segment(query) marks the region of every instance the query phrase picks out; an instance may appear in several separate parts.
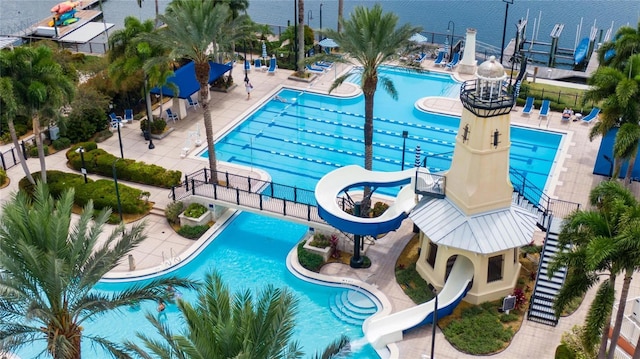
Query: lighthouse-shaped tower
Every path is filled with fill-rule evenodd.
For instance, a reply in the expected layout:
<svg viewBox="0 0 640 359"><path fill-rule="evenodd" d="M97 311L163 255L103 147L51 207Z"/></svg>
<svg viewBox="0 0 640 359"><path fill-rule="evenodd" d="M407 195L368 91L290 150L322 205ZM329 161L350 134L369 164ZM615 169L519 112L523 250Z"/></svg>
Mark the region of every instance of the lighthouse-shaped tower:
<svg viewBox="0 0 640 359"><path fill-rule="evenodd" d="M510 113L515 101L504 83L506 76L503 66L493 57L477 67L476 79L464 83L459 96L463 106L451 168L445 174L445 198L438 199L425 196L409 216L421 231L421 257L417 264L417 270L427 281L439 289L443 287L456 260L462 256L473 263L473 283L464 300L475 304L504 297L512 292L517 282L520 266L518 259L519 248L531 242L536 223L535 215L513 203L513 189L509 177Z"/></svg>

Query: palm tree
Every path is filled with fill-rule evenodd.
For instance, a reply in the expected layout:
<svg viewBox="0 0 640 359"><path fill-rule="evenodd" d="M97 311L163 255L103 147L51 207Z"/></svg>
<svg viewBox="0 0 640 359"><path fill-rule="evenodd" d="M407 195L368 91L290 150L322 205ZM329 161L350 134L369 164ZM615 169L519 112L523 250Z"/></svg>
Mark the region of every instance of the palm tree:
<svg viewBox="0 0 640 359"><path fill-rule="evenodd" d="M299 74L303 74L305 71L305 67L304 63L305 57L305 42L304 36L305 32L304 19L304 11L305 13L304 4L304 0L297 0L298 5L297 34L297 42L298 52L297 56L298 62L296 65Z"/></svg>
<svg viewBox="0 0 640 359"><path fill-rule="evenodd" d="M2 52L0 64L3 67L0 72L12 82L11 88L16 106L15 110L8 120L10 130L15 147L20 149L14 128L12 131L14 117L18 115L24 116L32 120L33 131L40 161L42 181L46 183L46 163L41 135L41 119L51 119L55 117L59 108L72 99L75 92L74 82L64 72L62 66L58 63L51 49L45 46L39 46L35 48L28 46L21 46L11 50ZM35 183L27 166L23 163L23 169L27 178L31 183Z"/></svg>
<svg viewBox="0 0 640 359"><path fill-rule="evenodd" d="M379 80L387 93L397 100L397 92L392 81L388 77L379 74L378 68L386 62L397 56L398 50L409 46L409 39L413 33L418 32L422 29L406 24L397 28L398 16L392 13L383 13L381 5L377 4L369 9L360 5L355 8L349 20L341 22L345 31L339 32L332 30L326 30L326 35L335 41L350 60L354 61L356 65L362 67L361 87L365 98L365 120L364 129L365 157L365 169L372 170L373 154L373 137L374 97ZM364 199L362 203L362 215L369 214L371 187L365 187ZM337 78L330 87L330 92L342 84L351 74L346 74Z"/></svg>
<svg viewBox="0 0 640 359"><path fill-rule="evenodd" d="M230 31L229 27L233 25L229 23L229 7L225 5L215 5L213 1L189 0L175 0L168 5L166 14L158 16L165 26L144 38L153 44L159 45L169 50L169 58L193 60L195 64L195 76L200 86L198 100L201 105L209 155L210 180L214 183L218 182L217 163L209 103L209 74L210 68L209 61L215 58L217 48L232 41L228 34L236 35L236 31Z"/></svg>
<svg viewBox="0 0 640 359"><path fill-rule="evenodd" d="M590 202L596 209L588 211L577 211L564 220L559 242L561 246L569 246L570 250L560 252L549 269L553 272L565 264L569 269L566 283L560 291L554 307L558 316L572 299L584 295L585 291L597 283L602 274L610 277L602 282L589 311L585 325L585 347L591 347L600 335L599 358L604 358L607 351L608 337L611 319L611 312L614 299L614 287L616 278L620 273L624 273L624 280L615 320L609 351L609 358L613 357L620 332L632 274L640 265L640 246L638 226L640 225L640 206L631 192L615 181L607 181L599 184L590 194Z"/></svg>
<svg viewBox="0 0 640 359"><path fill-rule="evenodd" d="M342 30L343 8L344 10L344 0L338 0L338 16L337 31L339 34Z"/></svg>
<svg viewBox="0 0 640 359"><path fill-rule="evenodd" d="M155 0L155 13L154 26L157 28L159 24L158 23L159 8L159 4L158 0ZM141 8L142 6L142 1L144 0L136 0L139 7Z"/></svg>
<svg viewBox="0 0 640 359"><path fill-rule="evenodd" d="M298 302L288 290L268 286L255 296L249 290L239 293L232 294L217 272L206 274L204 285L199 289L197 303L193 305L182 300L178 300L178 307L186 324L186 330L181 334L176 334L169 328L161 323L155 315L148 314L147 318L160 334L162 341L151 338L143 333L137 333L149 353L139 346L129 341L126 345L131 351L142 358L148 359L152 358L151 354L163 358L262 358L267 359L284 358L299 358L303 355L297 343L291 339L295 329L294 317L297 311ZM348 342L347 337L341 337L338 341L329 347L322 358L330 358L344 348Z"/></svg>
<svg viewBox="0 0 640 359"><path fill-rule="evenodd" d="M2 56L10 53L5 51L0 52L0 115L6 120L15 150L20 148L17 135L15 128L14 119L18 110L18 105L13 88L13 80L8 76L2 76L8 66L6 66L7 56ZM31 183L35 183L30 171L23 156L19 154L20 162L27 179Z"/></svg>
<svg viewBox="0 0 640 359"><path fill-rule="evenodd" d="M102 348L113 357L129 358L121 344L114 343L103 337L85 334L82 329L83 323L108 311L115 310L142 300L156 300L162 296L167 285L192 288L194 284L174 277L153 280L143 285L138 285L118 293L103 294L92 290L103 276L117 266L121 260L144 240L144 224L135 225L128 231L121 225L112 232L106 240L99 238L111 211L95 211L91 200L84 208L77 221L71 221L74 193L73 189L63 192L59 200L54 200L45 184L38 180L33 197L22 191L13 195L10 201L3 203L0 221L0 266L3 270L0 280L0 352L13 351L24 346L45 342L47 353L56 359L79 359L81 355L81 341L86 338L94 345Z"/></svg>

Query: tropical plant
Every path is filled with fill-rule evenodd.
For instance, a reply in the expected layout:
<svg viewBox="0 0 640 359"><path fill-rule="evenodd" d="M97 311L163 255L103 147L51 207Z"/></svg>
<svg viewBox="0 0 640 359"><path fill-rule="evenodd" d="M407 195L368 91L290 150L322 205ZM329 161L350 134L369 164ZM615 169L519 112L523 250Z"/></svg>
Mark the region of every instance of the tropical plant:
<svg viewBox="0 0 640 359"><path fill-rule="evenodd" d="M193 288L193 283L173 277L152 280L117 293L101 293L93 290L97 282L145 239L144 224L135 225L128 229L120 225L105 239L99 238L111 210L95 212L91 200L84 208L77 222L71 220L74 194L73 190L65 190L57 201L50 194L46 184L38 181L33 196L22 191L13 194L11 200L3 204L0 220L0 266L3 270L0 280L0 352L15 351L21 347L44 342L43 350L55 359L79 359L81 355L81 340L86 339L112 356L118 358L128 358L123 346L98 335L89 335L82 331L83 323L109 311L129 305L135 301L154 300L162 296L166 285Z"/></svg>
<svg viewBox="0 0 640 359"><path fill-rule="evenodd" d="M233 294L216 271L206 274L204 284L198 291L197 303L193 305L183 300L178 300L177 305L186 325L186 330L179 335L162 323L155 315L147 314L147 318L161 335L162 341L151 338L143 333L137 333L147 350L129 341L126 345L131 351L142 358L151 359L151 354L163 358L265 358L300 358L303 354L300 347L292 338L295 328L294 317L297 311L298 301L288 290L267 286L256 295L249 290ZM338 343L331 346L322 358L331 358L331 353L340 351L348 342L343 336Z"/></svg>
<svg viewBox="0 0 640 359"><path fill-rule="evenodd" d="M53 52L49 47L43 45L38 47L20 46L8 51L0 51L0 73L7 83L2 85L3 97L2 102L8 107L2 109L3 115L6 119L15 148L20 148L13 121L17 115L21 115L31 119L41 167L42 181L46 183L46 163L41 135L41 120L54 119L58 114L59 108L73 98L75 91L74 83L70 77L64 73L62 66L57 62ZM35 183L25 162L21 160L22 167L30 182Z"/></svg>
<svg viewBox="0 0 640 359"><path fill-rule="evenodd" d="M198 100L201 105L209 155L209 168L211 172L210 180L214 183L218 181L217 170L217 160L215 150L209 98L209 76L210 68L209 61L215 59L219 47L233 41L238 32L230 30L237 25L229 20L229 7L224 4L217 5L212 1L190 0L174 0L168 6L165 14L158 17L166 25L150 35L144 36L150 43L161 46L169 50L168 58L187 59L194 61L196 78L200 86ZM189 23L194 26L184 26Z"/></svg>
<svg viewBox="0 0 640 359"><path fill-rule="evenodd" d="M380 74L378 70L381 65L397 56L398 50L410 46L409 37L422 29L407 24L397 27L398 16L392 13L384 13L381 5L377 4L370 8L359 6L354 9L350 19L342 21L344 32L339 32L330 29L325 31L326 35L334 40L346 55L343 59L350 59L358 66L362 66L361 86L365 101L365 116L364 133L365 155L364 168L372 171L373 157L373 139L374 97L379 80L387 93L397 100L397 92L393 83L390 78ZM365 190L361 213L366 216L369 212L371 188L367 186ZM330 87L330 92L342 84L351 74L346 74L337 78Z"/></svg>
<svg viewBox="0 0 640 359"><path fill-rule="evenodd" d="M596 209L590 210L578 210L564 219L559 239L560 248L569 248L559 252L550 267L550 273L554 272L562 266L567 266L568 274L564 285L561 289L554 304L556 315L560 314L572 300L585 294L588 289L600 283L596 296L590 307L584 327L583 335L584 347L591 347L600 339L599 358L604 358L607 352L608 338L616 277L623 272L625 277L611 342L608 349L610 353L615 352L617 337L620 332L630 281L630 276L638 266L638 258L640 254L640 243L637 231L632 227L640 225L640 209L638 203L630 192L616 181L606 181L599 184L590 194L590 203ZM600 282L602 276L607 277Z"/></svg>

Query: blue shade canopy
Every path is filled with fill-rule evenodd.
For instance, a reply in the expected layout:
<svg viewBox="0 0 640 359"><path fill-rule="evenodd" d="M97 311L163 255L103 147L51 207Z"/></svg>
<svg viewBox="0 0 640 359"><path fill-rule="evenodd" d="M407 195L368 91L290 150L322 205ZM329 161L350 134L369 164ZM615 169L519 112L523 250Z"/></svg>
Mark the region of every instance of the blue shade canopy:
<svg viewBox="0 0 640 359"><path fill-rule="evenodd" d="M326 38L322 40L319 43L320 46L328 48L335 48L340 46L332 39L330 38Z"/></svg>
<svg viewBox="0 0 640 359"><path fill-rule="evenodd" d="M600 175L608 177L610 176L613 170L613 166L612 162L614 158L613 153L613 147L618 128L613 128L603 137L599 149L593 171L594 174ZM632 181L640 181L640 156L635 158L636 160L632 172ZM627 160L622 164L619 176L620 179L625 177L629 162ZM604 158L605 154L610 160L610 161Z"/></svg>
<svg viewBox="0 0 640 359"><path fill-rule="evenodd" d="M193 61L191 61L174 72L174 75L167 80L167 83L173 83L178 88L179 92L178 97L182 99L186 99L199 90L200 86L195 77L195 65ZM219 78L225 73L231 69L231 65L215 63L210 61L209 84L210 84ZM176 97L171 89L166 86L162 86L162 96ZM151 89L150 93L159 95L161 91L159 87L155 87Z"/></svg>

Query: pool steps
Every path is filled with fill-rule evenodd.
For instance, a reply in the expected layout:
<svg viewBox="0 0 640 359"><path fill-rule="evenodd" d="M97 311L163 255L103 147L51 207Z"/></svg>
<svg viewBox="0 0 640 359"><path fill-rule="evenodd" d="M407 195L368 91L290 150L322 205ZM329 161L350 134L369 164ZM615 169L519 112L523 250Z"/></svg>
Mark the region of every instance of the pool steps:
<svg viewBox="0 0 640 359"><path fill-rule="evenodd" d="M355 290L350 290L346 291L343 291L329 298L331 311L338 319L349 324L361 326L367 318L376 313L378 309L375 303L367 296Z"/></svg>

